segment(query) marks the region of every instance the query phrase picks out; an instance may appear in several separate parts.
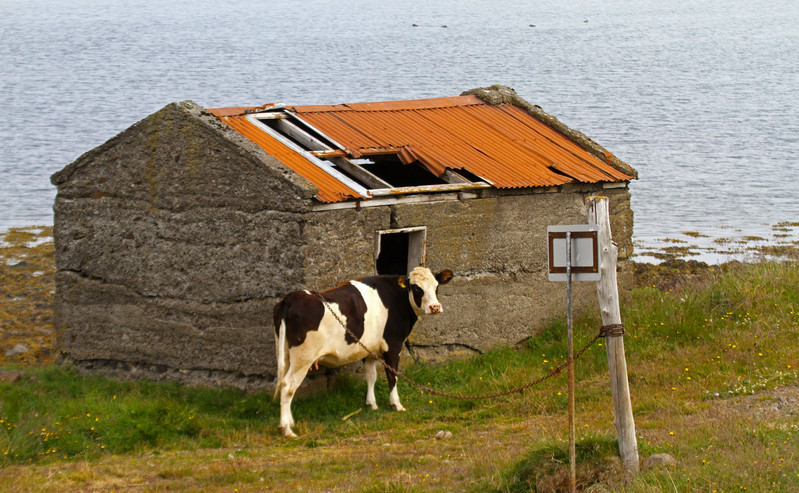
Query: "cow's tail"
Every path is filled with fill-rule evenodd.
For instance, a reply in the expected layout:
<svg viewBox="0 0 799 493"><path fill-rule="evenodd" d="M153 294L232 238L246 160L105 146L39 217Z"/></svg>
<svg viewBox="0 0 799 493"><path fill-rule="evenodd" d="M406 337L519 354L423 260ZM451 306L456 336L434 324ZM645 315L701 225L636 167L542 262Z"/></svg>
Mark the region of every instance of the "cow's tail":
<svg viewBox="0 0 799 493"><path fill-rule="evenodd" d="M277 379L275 389L274 398L277 398L284 383L283 381L286 373L286 364L285 360L286 354L286 338L285 334L286 330L285 320L281 320L278 332L276 343L277 371Z"/></svg>
<svg viewBox="0 0 799 493"><path fill-rule="evenodd" d="M277 398L281 389L284 385L284 380L287 369L286 365L288 353L288 349L286 339L286 311L283 307L284 303L280 303L276 308L275 313L275 323L278 327L276 338L277 377L275 388L274 398Z"/></svg>

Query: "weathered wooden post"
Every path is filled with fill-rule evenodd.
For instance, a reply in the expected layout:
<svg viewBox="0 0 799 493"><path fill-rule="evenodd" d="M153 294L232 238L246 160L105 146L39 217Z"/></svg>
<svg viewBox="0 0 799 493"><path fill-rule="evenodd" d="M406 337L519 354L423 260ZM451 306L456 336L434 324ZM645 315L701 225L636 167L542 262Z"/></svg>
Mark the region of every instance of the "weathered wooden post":
<svg viewBox="0 0 799 493"><path fill-rule="evenodd" d="M597 290L605 338L614 410L614 423L617 430L620 454L625 469L629 472L636 472L640 469L634 421L630 397L623 337L623 326L621 320L616 270L618 254L618 247L612 240L610 225L609 202L607 197L594 196L588 198L587 204L588 216L588 223L598 225L598 240L601 251L600 260L600 279L597 283Z"/></svg>

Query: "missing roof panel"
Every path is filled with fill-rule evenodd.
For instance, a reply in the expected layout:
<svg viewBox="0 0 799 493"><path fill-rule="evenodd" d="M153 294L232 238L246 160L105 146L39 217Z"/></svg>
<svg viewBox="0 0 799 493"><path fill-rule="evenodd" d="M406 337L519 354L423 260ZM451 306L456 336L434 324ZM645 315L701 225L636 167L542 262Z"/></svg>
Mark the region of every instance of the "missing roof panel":
<svg viewBox="0 0 799 493"><path fill-rule="evenodd" d="M466 170L447 170L441 177L437 176L421 163L409 148L390 148L346 149L306 122L289 112L276 112L254 116L262 128L282 140L316 164L338 174L340 181L346 180L352 185L367 190L379 191L442 185L469 185L483 181Z"/></svg>
<svg viewBox="0 0 799 493"><path fill-rule="evenodd" d="M396 155L382 155L380 156L373 156L370 163L362 164L361 167L394 187L404 187L445 184L447 182L436 176L416 162L404 165Z"/></svg>
<svg viewBox="0 0 799 493"><path fill-rule="evenodd" d="M262 118L257 119L266 126L275 131L307 151L321 151L334 149L334 145L324 136L304 127L301 123L293 121L284 114L278 114L282 117Z"/></svg>

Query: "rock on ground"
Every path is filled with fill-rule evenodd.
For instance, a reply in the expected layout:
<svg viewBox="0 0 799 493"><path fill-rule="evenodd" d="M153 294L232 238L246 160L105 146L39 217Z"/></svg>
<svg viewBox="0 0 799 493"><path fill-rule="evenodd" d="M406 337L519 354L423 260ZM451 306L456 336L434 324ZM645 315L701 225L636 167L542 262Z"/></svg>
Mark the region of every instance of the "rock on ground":
<svg viewBox="0 0 799 493"><path fill-rule="evenodd" d="M19 355L28 352L29 350L27 347L22 344L16 344L15 346L5 352L5 356L10 357Z"/></svg>
<svg viewBox="0 0 799 493"><path fill-rule="evenodd" d="M663 466L675 466L677 463L676 459L671 455L666 453L662 453L660 454L655 454L649 457L643 462L642 467L644 470L656 467Z"/></svg>

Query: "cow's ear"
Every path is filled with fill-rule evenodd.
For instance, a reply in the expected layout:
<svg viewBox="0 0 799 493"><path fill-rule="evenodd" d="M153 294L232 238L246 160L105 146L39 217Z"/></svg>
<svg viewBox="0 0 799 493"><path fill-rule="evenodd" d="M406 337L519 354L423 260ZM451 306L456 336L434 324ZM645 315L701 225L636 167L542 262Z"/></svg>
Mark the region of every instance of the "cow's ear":
<svg viewBox="0 0 799 493"><path fill-rule="evenodd" d="M404 289L407 289L407 278L404 276L400 276L397 282L400 287Z"/></svg>
<svg viewBox="0 0 799 493"><path fill-rule="evenodd" d="M435 277L439 284L445 284L449 282L453 277L453 272L449 270L445 270L435 275Z"/></svg>

